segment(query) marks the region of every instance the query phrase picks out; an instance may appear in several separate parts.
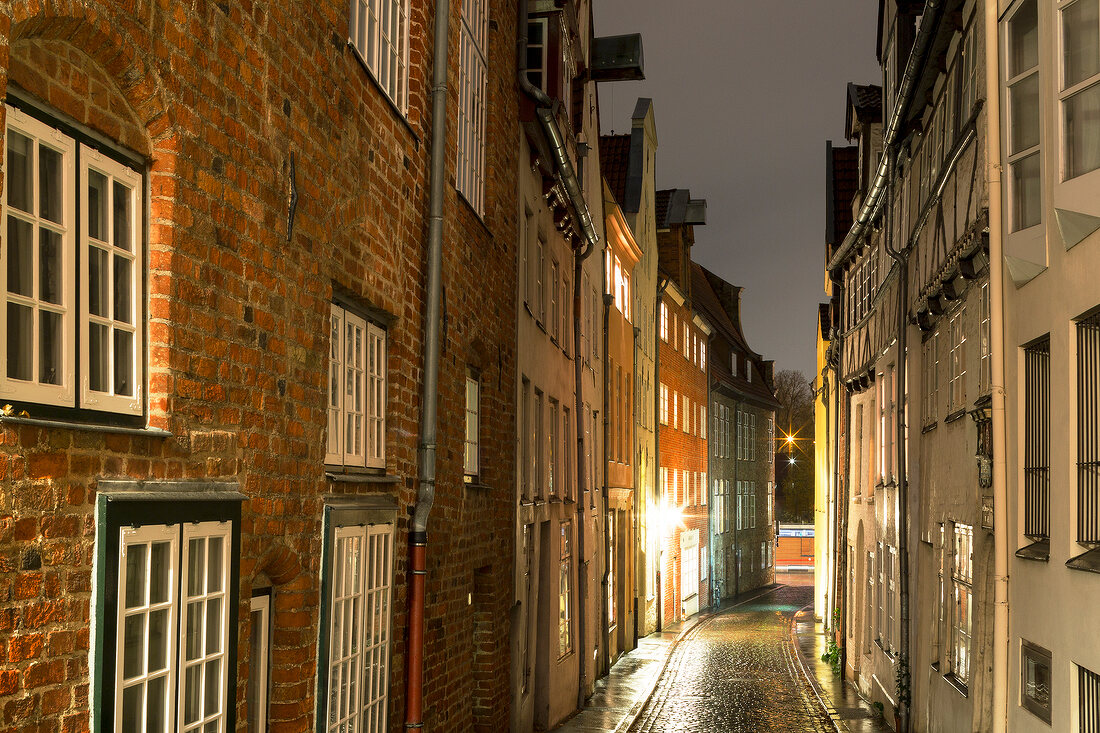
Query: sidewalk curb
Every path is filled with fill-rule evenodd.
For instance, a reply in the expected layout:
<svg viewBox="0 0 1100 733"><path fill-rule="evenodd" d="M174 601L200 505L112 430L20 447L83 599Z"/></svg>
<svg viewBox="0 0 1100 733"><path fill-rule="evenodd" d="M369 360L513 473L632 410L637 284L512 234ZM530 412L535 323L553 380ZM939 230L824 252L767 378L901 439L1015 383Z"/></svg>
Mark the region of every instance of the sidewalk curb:
<svg viewBox="0 0 1100 733"><path fill-rule="evenodd" d="M775 583L755 594L730 604L722 605L716 610L698 614L693 617L694 621L684 629L683 626L677 636L669 646L668 651L660 670L654 677L647 690L641 695L616 727L611 733L627 733L633 726L653 695L660 680L663 676L680 642L726 610L749 602L781 588L783 584Z"/></svg>
<svg viewBox="0 0 1100 733"><path fill-rule="evenodd" d="M812 609L812 605L808 604L795 613L791 620L790 631L790 639L795 657L798 661L802 674L813 691L815 696L837 733L844 733L849 730L846 725L839 721L835 713L836 709L835 705L828 694L821 687L815 675L811 672L801 649L796 631L797 617L808 609Z"/></svg>

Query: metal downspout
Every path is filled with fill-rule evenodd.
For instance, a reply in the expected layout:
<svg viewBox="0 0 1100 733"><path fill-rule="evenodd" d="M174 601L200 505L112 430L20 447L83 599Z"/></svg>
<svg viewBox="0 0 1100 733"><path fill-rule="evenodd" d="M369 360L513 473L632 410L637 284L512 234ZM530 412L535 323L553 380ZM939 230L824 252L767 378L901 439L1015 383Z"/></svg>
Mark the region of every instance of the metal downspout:
<svg viewBox="0 0 1100 733"><path fill-rule="evenodd" d="M610 294L603 294L603 331L602 335L604 363L603 396L604 413L603 426L603 465L604 469L601 493L603 500L603 517L597 516L597 521L604 521L603 544L603 571L601 575L601 617L599 624L602 647L600 670L602 675L607 673L610 667L610 641L608 591L610 579L612 549L609 542L609 521L608 516L611 512L609 504L608 460L609 456L610 419L609 396L611 377L609 363L609 331L610 309L613 298ZM606 252L601 259L602 282L606 284L608 275Z"/></svg>
<svg viewBox="0 0 1100 733"><path fill-rule="evenodd" d="M895 417L897 456L896 460L898 517L897 524L900 622L899 639L900 652L899 673L902 679L897 692L900 724L898 733L908 733L910 722L910 626L908 489L906 456L905 393L907 353L908 258L911 248L895 249L891 240L894 232L892 197L897 149L892 147L887 152L888 173L887 216L885 248L890 257L897 263L899 280L896 330Z"/></svg>
<svg viewBox="0 0 1100 733"><path fill-rule="evenodd" d="M866 227L873 219L878 210L887 181L888 151L896 146L903 118L915 92L915 85L944 9L946 0L926 0L919 30L899 84L897 99L884 133L884 151L874 180L851 228L827 266L828 270L833 271L845 261Z"/></svg>
<svg viewBox="0 0 1100 733"><path fill-rule="evenodd" d="M997 3L988 0L985 4L986 72L986 112L987 130L989 259L992 401L992 467L994 511L994 599L993 650L993 732L1000 733L1006 732L1009 700L1007 695L1010 642L1009 593L1009 546L1008 497L1006 469L1006 441L1003 265L1000 116L999 97L999 64Z"/></svg>
<svg viewBox="0 0 1100 733"><path fill-rule="evenodd" d="M664 487L661 482L660 443L660 428L661 424L660 413L660 360L659 356L660 340L660 312L668 280L661 281L658 274L658 284L655 301L656 305L654 314L656 318L656 326L654 330L654 412L654 462L656 474L654 476L654 512L659 515L657 544L656 549L656 631L660 633L663 629L663 598L662 577L664 520L662 502L662 494Z"/></svg>
<svg viewBox="0 0 1100 733"><path fill-rule="evenodd" d="M440 348L440 320L442 285L442 241L445 164L449 2L437 0L435 10L435 28L433 49L432 124L431 141L426 310L424 336L424 375L418 449L419 487L409 535L410 552L408 656L405 729L423 729L423 695L424 615L426 569L427 525L435 496L436 480L437 419Z"/></svg>

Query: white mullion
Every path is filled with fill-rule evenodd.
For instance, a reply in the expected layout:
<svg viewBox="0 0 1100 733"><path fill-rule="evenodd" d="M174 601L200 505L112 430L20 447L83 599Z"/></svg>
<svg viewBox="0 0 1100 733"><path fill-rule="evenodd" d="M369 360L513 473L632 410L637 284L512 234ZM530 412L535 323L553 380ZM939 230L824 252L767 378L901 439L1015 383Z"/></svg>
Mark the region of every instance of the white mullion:
<svg viewBox="0 0 1100 733"><path fill-rule="evenodd" d="M361 659L364 653L362 625L364 570L365 535L363 526L336 527L331 565L335 582L338 576L340 583L333 583L330 608L328 680L329 678L329 731L361 730L362 692L364 683ZM348 575L350 551L358 554L352 567L358 567L358 572ZM353 649L344 641L357 635L359 643L357 649ZM339 678L356 680L352 683L343 685L336 684ZM359 613L351 614L355 599L359 599ZM335 701L337 714L335 721L331 712ZM350 698L344 697L343 692L352 693Z"/></svg>
<svg viewBox="0 0 1100 733"><path fill-rule="evenodd" d="M5 140L9 140L12 129L31 142L31 158L28 162L32 181L29 213L14 210L6 204L11 182L5 180L4 195L0 202L0 224L6 257L10 258L7 239L7 221L11 216L30 225L31 279L29 297L8 293L7 266L0 268L0 296L4 304L0 318L4 334L10 334L6 303L15 303L31 309L30 380L8 379L7 343L0 350L0 395L28 401L39 401L64 406L75 406L75 386L73 318L75 295L72 240L75 215L75 142L57 130L10 106L5 105L7 122ZM58 185L61 192L62 221L60 225L42 218L39 197L41 185L39 159L43 145L61 155L61 180ZM60 305L41 301L40 285L41 281L40 239L43 229L60 234L59 271ZM60 314L60 344L59 385L41 383L40 325L43 312ZM4 177L10 169L10 161Z"/></svg>
<svg viewBox="0 0 1100 733"><path fill-rule="evenodd" d="M141 278L138 265L142 260L140 214L142 207L140 174L81 144L80 191L86 195L89 183L89 170L104 176L106 183L107 213L105 239L92 241L89 232L89 209L86 199L81 213L79 238L81 258L80 276L83 285L80 307L80 322L81 404L94 409L138 415L142 410L142 368L144 304L140 286ZM100 275L108 282L105 314L96 317L90 313L89 263L92 247L106 253L105 271ZM90 381L90 324L106 327L107 373L105 377L106 391L93 390ZM113 241L114 229L114 199L116 182L130 190L129 220L130 250L126 250ZM130 280L125 285L129 292L130 322L122 321L113 311L119 284L115 281L114 266L117 257L130 262ZM133 395L117 393L116 367L120 358L128 362ZM130 353L120 355L115 350L115 330L130 333L132 337Z"/></svg>
<svg viewBox="0 0 1100 733"><path fill-rule="evenodd" d="M183 526L181 585L181 615L180 634L185 636L191 612L191 603L196 602L200 615L200 647L196 659L187 661L186 643L181 644L180 652L179 727L182 731L203 730L213 722L220 733L225 733L225 722L227 710L227 657L229 625L228 593L231 543L231 523L213 521ZM199 668L197 693L199 701L198 718L190 723L185 723L187 670L195 667ZM203 546L201 584L196 594L191 595L188 586L190 571L190 544L196 540ZM211 542L215 539L221 539L220 576L219 587L211 589L209 575ZM209 662L217 662L218 683L216 687L218 699L209 715L205 695ZM220 601L218 609L219 621L216 647L210 651L210 641L207 636L210 620L210 603L213 599Z"/></svg>
<svg viewBox="0 0 1100 733"><path fill-rule="evenodd" d="M329 314L330 350L328 369L329 394L327 410L328 416L328 431L325 462L334 464L342 463L343 425L342 409L343 405L343 336L344 332L343 309L332 303Z"/></svg>
<svg viewBox="0 0 1100 733"><path fill-rule="evenodd" d="M140 686L142 719L139 727L145 729L148 723L148 686L150 682L165 677L165 702L162 711L162 730L166 732L171 721L170 713L173 688L172 684L176 620L177 584L175 571L178 557L178 526L150 525L137 528L125 528L120 531L114 686L115 690L115 705L114 716L116 728L120 728L123 720L125 691ZM143 617L142 637L144 641L140 672L128 680L124 679L125 639L126 619L139 616ZM151 674L148 668L150 653L149 623L152 613L167 610L164 670L157 670ZM143 573L144 593L140 603L129 609L125 607L127 586L129 581L127 557L139 547L144 548L145 558ZM158 603L151 602L151 566L153 545L168 543L167 561L166 600Z"/></svg>
<svg viewBox="0 0 1100 733"><path fill-rule="evenodd" d="M387 381L387 354L386 331L372 324L367 324L366 341L370 341L374 346L373 353L374 358L367 364L365 406L367 429L367 439L365 449L367 466L385 468L385 445L386 439L385 420Z"/></svg>

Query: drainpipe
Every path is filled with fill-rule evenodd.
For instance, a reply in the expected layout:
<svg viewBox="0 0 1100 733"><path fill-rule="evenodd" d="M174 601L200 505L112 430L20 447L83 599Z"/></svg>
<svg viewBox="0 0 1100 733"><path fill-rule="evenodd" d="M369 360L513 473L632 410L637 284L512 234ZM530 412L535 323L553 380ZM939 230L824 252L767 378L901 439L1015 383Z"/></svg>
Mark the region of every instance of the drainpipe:
<svg viewBox="0 0 1100 733"><path fill-rule="evenodd" d="M907 692L910 688L910 624L908 496L906 455L905 393L908 325L907 319L908 297L908 257L911 250L907 245L899 251L893 247L893 212L892 199L897 150L892 147L887 151L888 189L886 201L886 227L885 248L890 257L897 263L899 276L896 332L895 417L897 455L896 459L898 516L897 523L900 623L899 635L901 688ZM898 733L908 733L910 722L910 707L909 692L898 694L900 724Z"/></svg>
<svg viewBox="0 0 1100 733"><path fill-rule="evenodd" d="M1009 556L1008 493L1006 479L1006 437L1004 341L1004 291L1003 287L1001 159L998 44L989 39L998 39L997 3L987 3L985 8L987 129L986 137L988 169L989 280L990 284L993 460L992 467L994 515L994 613L993 636L993 733L1003 733L1007 730L1008 700L1008 664L1010 645L1009 620Z"/></svg>
<svg viewBox="0 0 1100 733"><path fill-rule="evenodd" d="M423 729L423 695L424 615L428 518L434 501L436 485L437 416L440 349L440 320L442 285L442 241L445 164L449 2L436 2L433 56L432 118L429 204L427 309L425 315L424 351L424 374L418 448L419 490L410 528L408 664L405 729Z"/></svg>
<svg viewBox="0 0 1100 733"><path fill-rule="evenodd" d="M654 330L654 412L654 462L656 471L654 482L655 511L663 514L661 507L662 492L664 488L660 480L660 425L660 359L659 355L660 343L660 311L668 281L667 277L663 281L658 273L657 278L656 304L655 311L656 326ZM658 533L656 559L657 564L656 579L656 632L663 631L663 592L662 585L664 516L660 516L660 532Z"/></svg>
<svg viewBox="0 0 1100 733"><path fill-rule="evenodd" d="M598 622L603 653L600 666L602 674L606 674L610 667L610 640L608 594L611 568L611 555L612 549L609 542L608 514L610 514L609 497L608 463L609 459L610 417L611 412L609 398L611 374L609 363L609 332L610 310L614 298L611 294L605 293L603 297L603 331L602 335L604 362L603 397L604 412L603 428L603 460L604 472L602 486L603 516L597 518L605 524L602 540L604 566L601 575L601 620ZM609 273L607 253L611 251L609 247L601 259L602 282L606 285ZM619 414L618 418L621 424L622 418Z"/></svg>
<svg viewBox="0 0 1100 733"><path fill-rule="evenodd" d="M531 84L527 77L528 17L528 0L519 0L517 13L516 80L521 90L535 102L537 115L550 148L559 181L568 195L582 238L581 243L574 247L573 309L574 333L574 372L575 388L574 407L577 437L577 496L576 509L578 557L584 562L585 553L584 538L585 523L583 498L586 487L584 464L583 364L580 342L580 332L582 320L581 291L583 262L599 244L599 237L596 232L575 171L566 151L564 141L553 110L554 102L540 89ZM586 634L586 607L587 582L578 582L578 647L583 648ZM586 655L582 654L579 673L577 706L582 708L586 697Z"/></svg>

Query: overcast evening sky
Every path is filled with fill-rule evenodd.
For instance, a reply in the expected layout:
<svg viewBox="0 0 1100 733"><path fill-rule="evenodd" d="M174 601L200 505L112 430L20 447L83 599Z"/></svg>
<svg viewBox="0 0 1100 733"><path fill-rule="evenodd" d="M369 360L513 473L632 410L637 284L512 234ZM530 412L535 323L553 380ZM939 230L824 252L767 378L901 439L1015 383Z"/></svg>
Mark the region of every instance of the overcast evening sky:
<svg viewBox="0 0 1100 733"><path fill-rule="evenodd" d="M776 370L794 368L813 378L817 303L823 301L825 140L843 146L846 82L880 83L875 54L877 3L871 0L594 0L596 36L642 33L646 81L600 84L600 111L603 134L629 132L631 115L637 97L652 97L658 138L657 188L685 188L708 201L707 226L697 228L693 259L723 278L743 287L742 324L751 347L776 363Z"/></svg>

